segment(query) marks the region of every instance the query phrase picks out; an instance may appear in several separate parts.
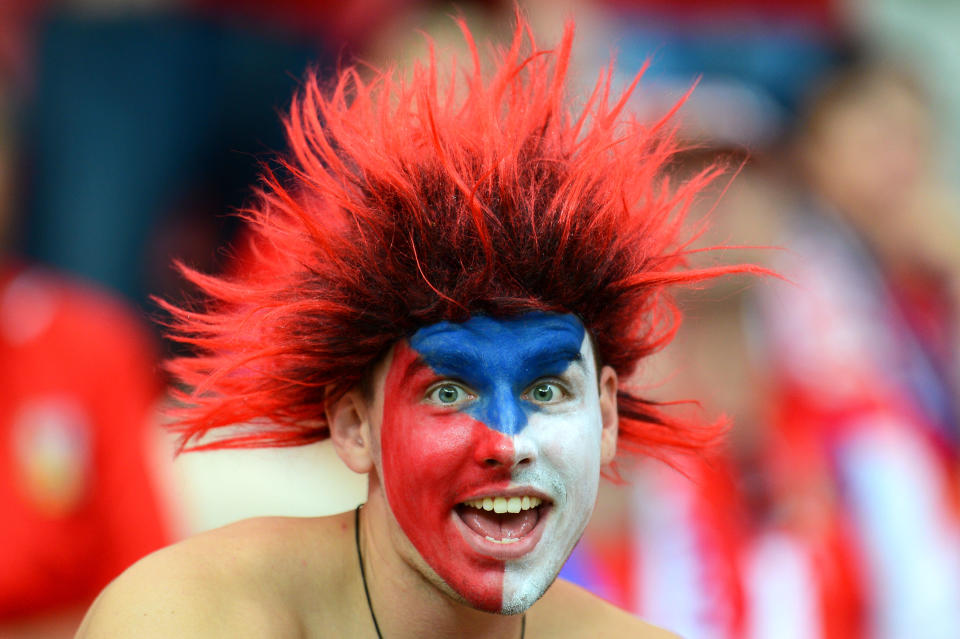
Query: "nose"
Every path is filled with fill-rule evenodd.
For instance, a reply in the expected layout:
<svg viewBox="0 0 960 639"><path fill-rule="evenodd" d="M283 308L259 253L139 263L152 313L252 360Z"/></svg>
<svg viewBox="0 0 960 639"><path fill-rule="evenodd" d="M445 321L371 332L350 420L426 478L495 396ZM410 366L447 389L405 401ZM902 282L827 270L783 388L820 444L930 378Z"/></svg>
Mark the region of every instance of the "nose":
<svg viewBox="0 0 960 639"><path fill-rule="evenodd" d="M531 464L536 456L535 448L527 437L517 436L510 437L491 430L490 435L481 445L476 448L475 461L485 467L510 469Z"/></svg>
<svg viewBox="0 0 960 639"><path fill-rule="evenodd" d="M509 436L516 436L526 425L527 418L519 400L507 384L495 389L486 408L483 418L488 426Z"/></svg>
<svg viewBox="0 0 960 639"><path fill-rule="evenodd" d="M496 467L508 469L530 462L532 448L528 445L518 445L528 439L520 435L527 423L527 418L519 399L509 384L503 384L491 390L489 400L483 403L479 416L488 428L481 444L475 449L477 462L486 467Z"/></svg>

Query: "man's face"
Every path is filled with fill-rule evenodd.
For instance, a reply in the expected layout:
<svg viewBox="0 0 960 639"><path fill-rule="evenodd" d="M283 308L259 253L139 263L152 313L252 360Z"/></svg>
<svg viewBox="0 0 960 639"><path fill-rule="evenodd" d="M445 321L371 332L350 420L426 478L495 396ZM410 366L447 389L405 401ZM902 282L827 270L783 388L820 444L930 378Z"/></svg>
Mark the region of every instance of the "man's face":
<svg viewBox="0 0 960 639"><path fill-rule="evenodd" d="M395 348L382 385L382 415L376 464L393 517L422 559L451 590L475 607L492 612L517 613L532 605L551 584L585 528L594 506L600 476L602 419L598 378L592 346L580 321L575 316L533 313L505 321L478 315L461 324L442 322L423 328Z"/></svg>

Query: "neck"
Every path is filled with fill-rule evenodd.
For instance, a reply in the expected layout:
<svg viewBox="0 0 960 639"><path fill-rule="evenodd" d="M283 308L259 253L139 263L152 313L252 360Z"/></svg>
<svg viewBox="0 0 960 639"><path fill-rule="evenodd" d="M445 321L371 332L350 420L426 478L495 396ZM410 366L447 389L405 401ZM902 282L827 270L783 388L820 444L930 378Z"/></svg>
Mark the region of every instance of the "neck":
<svg viewBox="0 0 960 639"><path fill-rule="evenodd" d="M402 639L427 636L440 638L459 637L467 639L493 637L502 638L521 637L521 615L507 616L481 611L454 600L413 566L401 552L416 554L410 561L419 561L434 581L439 582L439 578L426 565L399 530L390 512L382 491L372 477L368 502L362 508L360 519L360 540L371 603L384 639ZM370 633L374 633L372 618L369 622ZM405 544L405 551L397 550L401 544Z"/></svg>

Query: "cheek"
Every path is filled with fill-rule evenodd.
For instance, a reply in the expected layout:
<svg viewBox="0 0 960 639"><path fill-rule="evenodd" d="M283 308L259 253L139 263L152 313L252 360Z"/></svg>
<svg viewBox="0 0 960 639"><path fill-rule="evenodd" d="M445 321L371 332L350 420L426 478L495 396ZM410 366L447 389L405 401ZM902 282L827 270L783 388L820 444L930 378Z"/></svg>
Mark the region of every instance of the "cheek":
<svg viewBox="0 0 960 639"><path fill-rule="evenodd" d="M591 512L598 487L601 462L601 422L598 411L578 411L565 415L538 415L531 419L530 425L524 434L538 450L540 463L548 473L556 477L564 489L566 502L577 510L587 509Z"/></svg>
<svg viewBox="0 0 960 639"><path fill-rule="evenodd" d="M383 483L388 503L400 527L421 556L447 584L478 608L498 612L502 606L503 563L477 554L468 548L465 541L455 527L453 508L472 491L493 489L508 485L510 471L508 467L490 468L483 464L483 451L513 449L510 439L462 413L438 413L414 397L402 394L404 389L397 387L391 392L388 384L380 434Z"/></svg>
<svg viewBox="0 0 960 639"><path fill-rule="evenodd" d="M536 438L542 454L561 474L571 477L583 475L590 472L594 464L599 464L601 437L601 421L599 416L585 411L579 411L566 415L545 417L542 424L532 424L530 436Z"/></svg>
<svg viewBox="0 0 960 639"><path fill-rule="evenodd" d="M389 494L401 496L406 500L424 501L429 499L437 503L448 503L455 495L456 487L452 480L470 466L473 446L476 434L470 417L460 414L447 415L441 420L420 406L389 401L385 406L381 436L384 482Z"/></svg>

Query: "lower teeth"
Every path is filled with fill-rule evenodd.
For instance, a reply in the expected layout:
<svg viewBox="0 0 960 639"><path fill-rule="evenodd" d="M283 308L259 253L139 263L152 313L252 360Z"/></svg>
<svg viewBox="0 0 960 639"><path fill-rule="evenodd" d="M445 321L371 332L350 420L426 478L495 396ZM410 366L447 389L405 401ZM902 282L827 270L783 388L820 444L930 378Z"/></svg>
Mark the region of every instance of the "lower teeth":
<svg viewBox="0 0 960 639"><path fill-rule="evenodd" d="M489 536L485 536L487 540L495 543L504 544L509 544L518 542L520 538L511 538L495 539Z"/></svg>

